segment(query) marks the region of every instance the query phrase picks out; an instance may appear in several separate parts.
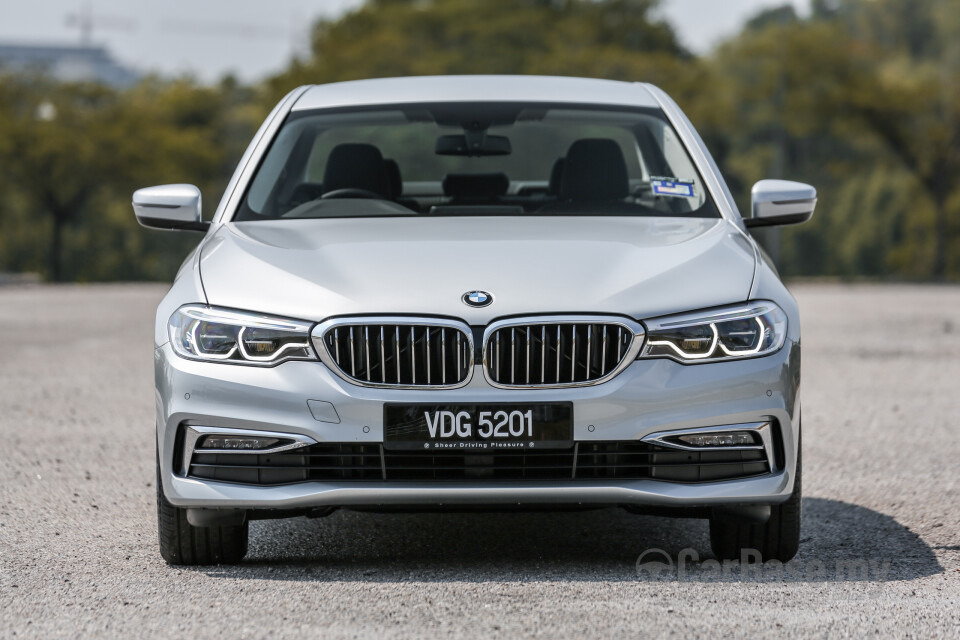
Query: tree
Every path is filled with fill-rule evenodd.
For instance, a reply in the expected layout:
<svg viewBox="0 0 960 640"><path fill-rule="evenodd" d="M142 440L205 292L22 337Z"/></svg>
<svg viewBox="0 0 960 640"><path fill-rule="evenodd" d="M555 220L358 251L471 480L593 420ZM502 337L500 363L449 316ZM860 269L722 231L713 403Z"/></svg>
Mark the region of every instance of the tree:
<svg viewBox="0 0 960 640"><path fill-rule="evenodd" d="M372 0L335 21L321 21L314 27L311 59L294 63L289 70L269 81L271 100L299 85L375 77L446 74L538 74L575 75L631 80L660 80L667 84L674 83L680 63L693 60L678 42L671 26L651 16L657 0Z"/></svg>
<svg viewBox="0 0 960 640"><path fill-rule="evenodd" d="M141 186L166 182L190 182L211 187L222 186L255 125L249 115L231 118L230 101L238 89L227 87L200 88L188 81L161 82L151 78L124 93L93 84L57 84L43 78L24 76L1 76L0 81L0 178L6 194L18 202L19 210L4 214L4 225L14 218L22 225L40 226L49 221L45 271L52 280L123 277L132 278L148 276L138 268L150 262L150 249L183 254L184 239L171 235L145 240L130 233L137 228L129 205L131 192ZM68 245L79 258L68 274L64 263ZM36 238L36 234L21 228L20 237ZM238 102L246 104L251 96L242 94ZM151 277L168 275L169 267Z"/></svg>
<svg viewBox="0 0 960 640"><path fill-rule="evenodd" d="M86 207L102 180L124 165L114 165L115 156L95 143L84 133L108 123L111 102L116 99L116 94L101 86L55 86L41 79L20 79L8 77L3 86L4 117L0 119L0 155L8 183L16 185L33 205L48 214L52 220L50 242L49 270L54 281L62 278L61 258L64 227Z"/></svg>
<svg viewBox="0 0 960 640"><path fill-rule="evenodd" d="M954 180L960 173L960 89L957 38L944 34L959 34L957 12L942 12L951 2L893 0L816 2L812 20L797 20L779 9L760 16L742 33L720 49L711 66L721 98L716 123L737 123L726 136L729 145L720 160L742 198L749 184L762 177L784 177L808 181L819 187L822 214L805 227L783 231L786 273L862 273L869 262L869 273L945 278L960 271L960 265L950 248L957 244L957 230L952 219L960 199ZM886 198L878 209L879 174L902 188L894 199ZM882 260L870 247L888 247ZM851 241L872 245L853 248ZM888 202L902 203L891 211ZM904 201L903 189L912 196ZM910 14L909 19L890 19Z"/></svg>
<svg viewBox="0 0 960 640"><path fill-rule="evenodd" d="M848 47L851 55L874 67L873 82L850 95L849 109L886 147L915 179L933 207L933 225L929 230L933 239L932 276L944 280L954 265L950 263L950 250L958 232L952 218L960 192L956 181L960 171L960 20L960 6L953 0L882 0L870 2L844 0L831 18L846 27L855 46Z"/></svg>
<svg viewBox="0 0 960 640"><path fill-rule="evenodd" d="M261 84L246 88L230 78L207 88L192 81L151 78L122 92L95 86L54 83L39 77L0 75L0 270L40 270L55 280L168 279L196 236L144 232L137 227L129 207L131 190L167 181L199 184L209 213L257 125L282 95L297 85L386 76L487 73L570 75L653 82L675 97L703 135L742 207L747 204L750 184L764 177L793 178L818 186L820 212L810 224L782 230L782 266L785 275L864 275L942 279L960 277L960 6L957 0L813 0L811 16L802 18L787 4L761 12L737 35L707 57L695 58L680 45L671 26L656 16L657 0L368 0L352 12L314 25L311 55Z"/></svg>

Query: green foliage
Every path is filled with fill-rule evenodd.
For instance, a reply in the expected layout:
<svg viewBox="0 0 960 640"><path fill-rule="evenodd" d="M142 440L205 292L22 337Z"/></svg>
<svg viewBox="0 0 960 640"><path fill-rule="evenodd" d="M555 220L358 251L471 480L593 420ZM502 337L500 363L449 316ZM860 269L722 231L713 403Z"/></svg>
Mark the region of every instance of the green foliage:
<svg viewBox="0 0 960 640"><path fill-rule="evenodd" d="M232 107L250 103L250 92L224 87L199 87L188 81L165 82L150 78L125 93L83 84L54 84L39 77L0 76L0 184L7 195L0 210L0 271L36 271L53 280L161 279L169 277L196 239L187 235L148 233L139 228L130 210L130 193L140 186L157 183L189 182L198 184L210 196L220 191L261 115Z"/></svg>
<svg viewBox="0 0 960 640"><path fill-rule="evenodd" d="M960 195L954 178L960 174L960 48L947 43L956 42L959 3L928 0L909 4L903 0L841 0L830 4L816 2L813 20L755 20L750 28L720 49L712 61L725 113L718 121L738 124L719 160L743 204L748 198L748 186L761 177L784 177L817 184L820 197L819 213L808 226L783 231L782 263L786 274L942 278L960 276L960 261L955 250L957 239L956 202Z"/></svg>
<svg viewBox="0 0 960 640"><path fill-rule="evenodd" d="M56 280L168 279L198 237L188 234L150 232L137 227L129 205L132 190L152 183L189 182L202 187L208 217L254 130L279 97L296 86L371 77L435 74L503 73L569 75L655 82L669 92L688 113L716 157L743 211L748 210L750 185L764 177L782 177L816 184L821 199L813 222L767 235L786 275L871 276L893 278L960 278L960 0L813 0L811 18L799 17L789 4L765 10L746 24L743 31L705 58L694 57L679 44L670 25L655 17L656 0L372 0L335 20L315 24L311 55L255 87L245 87L228 77L216 86L201 86L192 81L149 78L123 93L92 85L56 84L39 77L0 75L0 267L0 271L34 271Z"/></svg>
<svg viewBox="0 0 960 640"><path fill-rule="evenodd" d="M659 80L667 84L672 76L679 73L690 57L678 43L671 26L650 17L655 0L555 0L373 0L338 20L318 22L314 30L311 60L294 64L289 70L269 82L272 100L298 85L356 79L395 76L453 74L530 74L569 75L631 80Z"/></svg>

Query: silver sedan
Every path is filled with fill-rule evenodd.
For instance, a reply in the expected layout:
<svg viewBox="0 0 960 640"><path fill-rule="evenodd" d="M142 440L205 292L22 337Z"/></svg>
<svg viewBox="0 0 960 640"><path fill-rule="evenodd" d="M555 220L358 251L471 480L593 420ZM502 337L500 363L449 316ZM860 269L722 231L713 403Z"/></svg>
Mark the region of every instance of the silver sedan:
<svg viewBox="0 0 960 640"><path fill-rule="evenodd" d="M155 330L158 502L161 555L172 564L238 563L246 553L250 519L327 514L336 509L492 509L621 507L634 512L709 518L713 551L721 559L748 553L786 562L798 551L800 521L800 329L797 305L748 231L752 227L803 222L813 214L817 192L805 184L767 179L753 186L751 216L743 219L709 152L687 118L664 92L648 84L551 77L467 76L368 80L298 88L280 101L251 142L210 221L202 221L200 192L190 184L142 188L132 198L137 219L146 227L205 233L158 309Z"/></svg>

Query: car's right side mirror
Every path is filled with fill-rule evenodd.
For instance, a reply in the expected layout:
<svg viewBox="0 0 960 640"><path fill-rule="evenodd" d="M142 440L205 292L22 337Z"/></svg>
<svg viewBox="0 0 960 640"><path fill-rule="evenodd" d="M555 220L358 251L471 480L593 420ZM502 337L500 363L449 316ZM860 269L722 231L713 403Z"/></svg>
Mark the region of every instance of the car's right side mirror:
<svg viewBox="0 0 960 640"><path fill-rule="evenodd" d="M752 187L752 217L743 219L746 227L759 227L803 223L811 218L817 201L816 188L807 184L791 181L767 179L759 181Z"/></svg>
<svg viewBox="0 0 960 640"><path fill-rule="evenodd" d="M201 220L201 192L196 186L185 184L173 184L144 188L136 191L133 195L133 208L138 222L143 226L156 229L173 230L205 231L210 227L210 223Z"/></svg>

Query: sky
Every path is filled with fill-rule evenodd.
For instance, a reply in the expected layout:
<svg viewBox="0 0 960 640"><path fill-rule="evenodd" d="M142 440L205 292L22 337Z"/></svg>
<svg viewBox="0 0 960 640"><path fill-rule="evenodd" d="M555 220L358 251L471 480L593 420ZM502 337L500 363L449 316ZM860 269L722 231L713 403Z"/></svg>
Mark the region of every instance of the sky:
<svg viewBox="0 0 960 640"><path fill-rule="evenodd" d="M120 63L142 72L158 72L165 75L189 74L210 83L231 72L244 81L253 81L282 70L293 56L306 53L309 48L309 26L318 17L333 18L361 4L362 0L270 0L263 2L248 0L33 0L0 0L0 43L81 44L80 16L91 16L90 42L106 46ZM801 13L807 10L810 0L664 0L659 11L676 29L682 42L696 53L705 53L722 40L736 33L745 20L764 8L791 2Z"/></svg>

